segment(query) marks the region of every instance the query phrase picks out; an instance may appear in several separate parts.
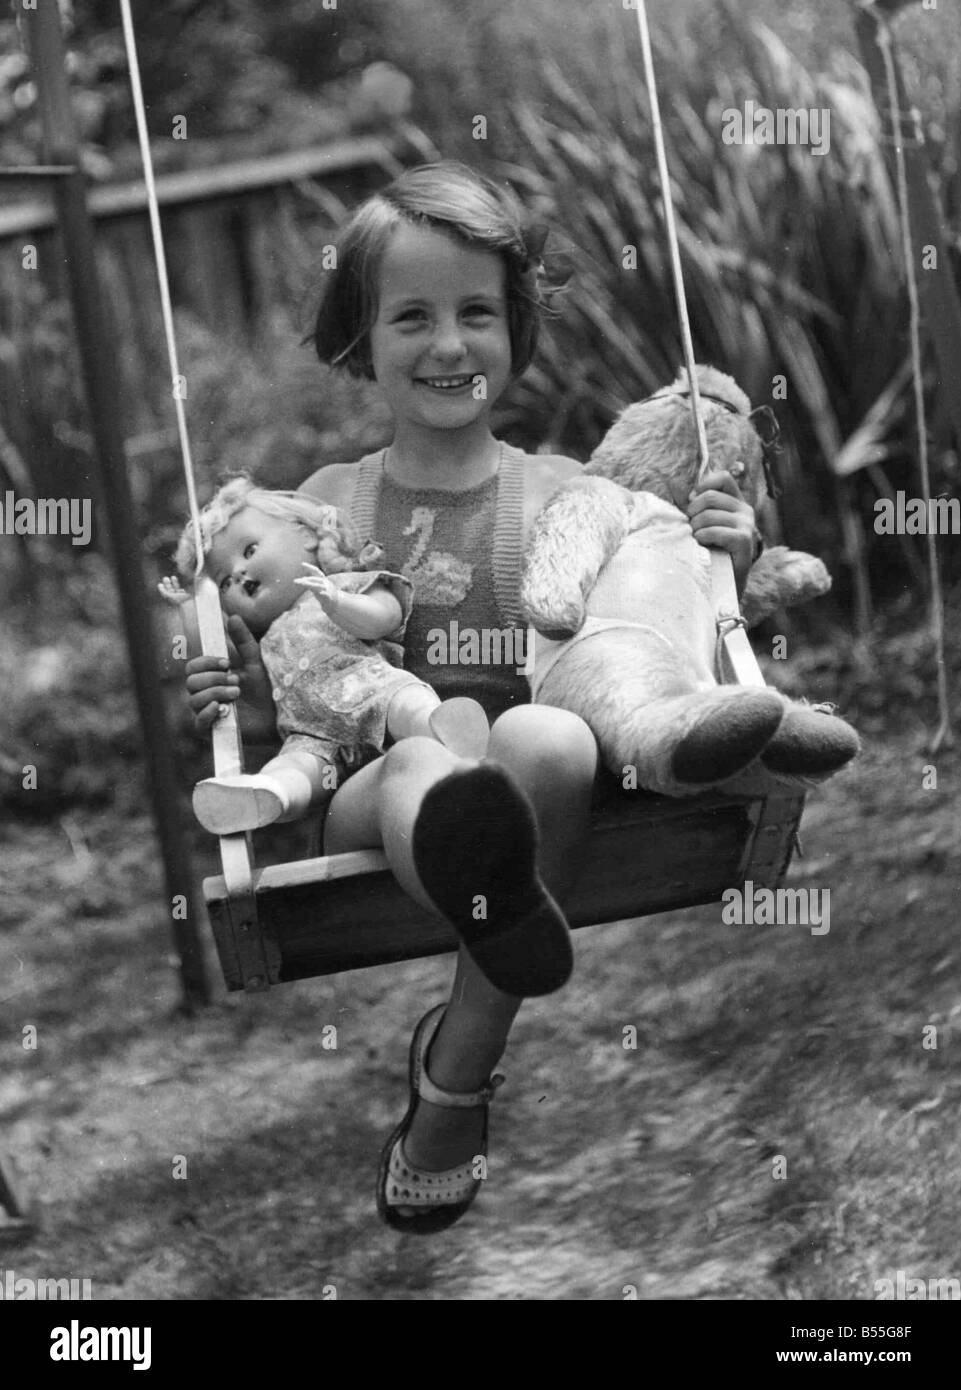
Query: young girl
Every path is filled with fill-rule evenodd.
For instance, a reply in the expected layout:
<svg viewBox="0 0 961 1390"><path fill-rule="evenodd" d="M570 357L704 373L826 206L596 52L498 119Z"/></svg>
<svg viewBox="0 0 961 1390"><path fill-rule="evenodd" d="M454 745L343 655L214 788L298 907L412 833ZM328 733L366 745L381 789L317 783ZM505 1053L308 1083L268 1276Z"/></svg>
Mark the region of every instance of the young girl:
<svg viewBox="0 0 961 1390"><path fill-rule="evenodd" d="M313 338L320 360L376 381L394 413L395 433L389 448L351 464L330 465L307 479L301 491L350 511L359 530L382 541L388 566L412 579L416 594L406 636L406 666L444 694L476 696L494 720L484 761L461 759L437 742L407 738L347 779L330 804L324 844L328 853L382 846L400 883L420 904L445 916L463 940L450 999L424 1015L410 1049L410 1098L406 1116L385 1144L378 1179L378 1208L389 1225L413 1233L437 1232L462 1216L479 1192L473 1161L486 1152L488 1108L498 1077L492 1076L522 997L550 992L565 982L571 967L570 936L560 907L588 822L598 752L587 725L567 712L530 704L527 685L515 664L460 664L461 643L447 642L447 662L427 664L430 632L476 633L475 650L490 657L497 644L481 639L519 624L518 583L527 529L543 502L581 466L561 456L528 456L494 438L489 425L492 405L534 355L541 304L537 258L526 240L523 214L507 190L456 163L412 169L360 207L343 233ZM263 697L264 682L255 640L237 618L230 619L236 672L203 657L188 664L188 688L199 728L211 725L221 701ZM728 549L743 583L753 548L753 515L729 474L705 477L689 512L699 541Z"/></svg>
<svg viewBox="0 0 961 1390"><path fill-rule="evenodd" d="M373 542L360 546L352 528L334 507L297 494L263 490L241 476L221 487L201 513L200 526L206 570L218 586L224 613L243 619L252 636L260 640L260 654L270 680L283 749L256 774L209 778L197 785L193 799L196 816L204 827L217 835L252 830L279 819L294 820L330 797L345 777L384 750L385 740L416 736L436 737L455 752L481 754L487 746L488 724L481 705L465 698L441 702L430 686L392 663L410 613L412 585L407 578L375 567L383 552ZM194 528L187 524L174 557L182 577L192 577L197 559ZM190 598L175 579L166 579L158 587L168 601L184 605Z"/></svg>

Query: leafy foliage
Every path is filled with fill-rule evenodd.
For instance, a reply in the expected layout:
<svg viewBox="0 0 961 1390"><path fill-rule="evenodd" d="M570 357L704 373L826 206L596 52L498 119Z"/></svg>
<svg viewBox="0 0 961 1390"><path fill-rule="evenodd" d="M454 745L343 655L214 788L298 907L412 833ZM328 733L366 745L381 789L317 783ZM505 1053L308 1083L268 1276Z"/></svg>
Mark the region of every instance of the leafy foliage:
<svg viewBox="0 0 961 1390"><path fill-rule="evenodd" d="M780 515L791 542L824 554L834 570L856 564L863 587L888 598L907 572L916 578L920 553L908 544L893 558L890 541L873 538L873 501L897 488L916 494L914 423L907 390L907 306L894 193L881 146L878 119L862 68L839 54L830 73L812 72L764 24L749 26L732 6L723 5L733 63L718 62L707 72L662 54L662 94L676 214L696 355L733 373L756 402L768 401L779 377L787 394L773 399L790 447L781 464L786 486ZM513 395L509 419L532 440L547 437L555 448L585 457L622 406L671 379L682 357L670 279L647 101L625 46L611 47L608 88L618 99L590 106L557 66L545 59L539 75L551 94L552 117L524 98L511 105L518 138L527 150L524 165L507 168L573 254L578 268L566 304L536 363ZM747 99L775 108L827 109L830 113L831 157L818 157L805 147L724 144L720 137L725 111L742 110ZM941 434L932 491L957 487L957 462Z"/></svg>
<svg viewBox="0 0 961 1390"><path fill-rule="evenodd" d="M144 794L139 772L140 736L127 659L113 603L113 585L105 558L92 553L69 565L52 561L46 569L43 602L24 613L3 616L0 634L6 660L0 665L0 707L3 711L4 738L0 758L0 804L24 817L47 817L72 805L130 801L130 792Z"/></svg>

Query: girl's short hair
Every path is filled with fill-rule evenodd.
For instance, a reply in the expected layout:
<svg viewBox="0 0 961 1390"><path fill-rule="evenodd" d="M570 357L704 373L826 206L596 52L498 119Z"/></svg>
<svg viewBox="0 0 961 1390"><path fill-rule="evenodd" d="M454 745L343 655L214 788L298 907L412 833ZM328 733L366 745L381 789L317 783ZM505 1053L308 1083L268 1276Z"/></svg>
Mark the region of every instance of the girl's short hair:
<svg viewBox="0 0 961 1390"><path fill-rule="evenodd" d="M364 568L374 560L373 547L361 544L351 523L337 508L299 493L259 488L247 476L238 476L221 486L200 513L203 554L207 556L214 538L225 529L233 517L246 508L251 507L269 516L299 523L313 533L318 541L331 535L337 543L340 557L325 565L326 573ZM180 538L175 555L175 563L182 578L192 579L196 569L196 544L193 523L188 521Z"/></svg>
<svg viewBox="0 0 961 1390"><path fill-rule="evenodd" d="M530 225L525 212L510 189L456 161L445 161L411 168L359 207L338 239L336 268L325 276L326 284L311 340L323 363L346 368L354 376L374 379L369 338L377 313L377 278L390 236L399 225L425 226L453 236L469 246L501 253L506 267L506 295L513 375L519 375L532 360L538 339L541 313L548 304L537 280L545 232Z"/></svg>

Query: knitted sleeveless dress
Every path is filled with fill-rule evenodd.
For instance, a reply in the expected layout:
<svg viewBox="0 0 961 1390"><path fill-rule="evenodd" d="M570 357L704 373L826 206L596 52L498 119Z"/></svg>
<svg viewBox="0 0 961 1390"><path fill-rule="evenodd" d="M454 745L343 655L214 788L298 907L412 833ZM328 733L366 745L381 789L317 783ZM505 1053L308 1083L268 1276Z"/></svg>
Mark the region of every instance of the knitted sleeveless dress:
<svg viewBox="0 0 961 1390"><path fill-rule="evenodd" d="M372 538L385 548L384 566L407 577L414 585L414 600L405 635L405 668L433 687L441 698L468 695L481 703L492 720L509 707L530 701L529 685L523 674L528 636L520 615L519 588L523 546L524 452L504 445L497 475L463 492L403 487L389 478L384 469L386 450L361 459L351 505L351 517L362 539Z"/></svg>

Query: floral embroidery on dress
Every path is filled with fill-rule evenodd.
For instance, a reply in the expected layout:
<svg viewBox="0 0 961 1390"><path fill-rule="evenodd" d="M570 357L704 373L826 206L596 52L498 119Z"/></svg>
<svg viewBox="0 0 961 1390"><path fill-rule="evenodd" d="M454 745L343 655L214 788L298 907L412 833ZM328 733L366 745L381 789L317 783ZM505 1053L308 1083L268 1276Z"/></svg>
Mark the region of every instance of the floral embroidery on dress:
<svg viewBox="0 0 961 1390"><path fill-rule="evenodd" d="M400 572L414 584L419 601L423 604L447 607L454 607L463 602L473 582L473 566L463 561L452 553L440 551L427 552L433 534L436 517L435 509L426 507L417 507L412 510L410 524L403 530L403 535L417 538Z"/></svg>

